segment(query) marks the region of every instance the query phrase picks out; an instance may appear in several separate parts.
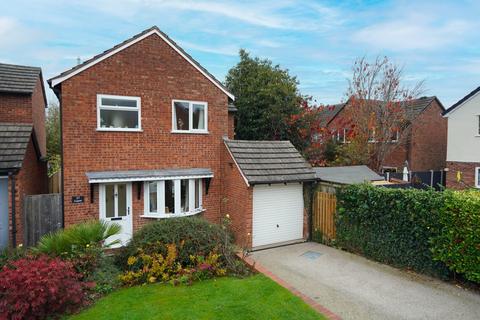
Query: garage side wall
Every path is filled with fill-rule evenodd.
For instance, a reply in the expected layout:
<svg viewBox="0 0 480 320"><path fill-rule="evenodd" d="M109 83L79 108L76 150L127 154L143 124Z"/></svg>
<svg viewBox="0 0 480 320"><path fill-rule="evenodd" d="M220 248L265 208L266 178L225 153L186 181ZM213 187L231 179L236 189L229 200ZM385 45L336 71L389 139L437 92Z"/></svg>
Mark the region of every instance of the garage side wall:
<svg viewBox="0 0 480 320"><path fill-rule="evenodd" d="M252 217L253 189L247 185L234 161L227 150L226 146L224 146L223 155L223 187L222 214L224 215L228 214L231 219L231 228L234 233L236 244L243 248L251 248L252 222Z"/></svg>

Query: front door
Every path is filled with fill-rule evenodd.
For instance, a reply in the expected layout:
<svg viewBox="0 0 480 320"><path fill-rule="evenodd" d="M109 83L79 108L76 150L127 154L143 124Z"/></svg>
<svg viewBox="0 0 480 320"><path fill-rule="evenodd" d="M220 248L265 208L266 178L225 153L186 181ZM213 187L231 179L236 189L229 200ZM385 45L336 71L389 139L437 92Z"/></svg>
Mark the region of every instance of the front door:
<svg viewBox="0 0 480 320"><path fill-rule="evenodd" d="M118 223L122 228L120 234L111 237L107 239L106 243L109 244L118 239L121 242L112 246L113 247L125 246L131 238L133 233L132 216L132 187L131 183L118 183L116 184L101 184L99 189L100 197L100 219L112 223Z"/></svg>
<svg viewBox="0 0 480 320"><path fill-rule="evenodd" d="M8 205L8 178L4 177L0 177L0 249L4 248L8 246L8 225L9 221L8 212L9 214Z"/></svg>

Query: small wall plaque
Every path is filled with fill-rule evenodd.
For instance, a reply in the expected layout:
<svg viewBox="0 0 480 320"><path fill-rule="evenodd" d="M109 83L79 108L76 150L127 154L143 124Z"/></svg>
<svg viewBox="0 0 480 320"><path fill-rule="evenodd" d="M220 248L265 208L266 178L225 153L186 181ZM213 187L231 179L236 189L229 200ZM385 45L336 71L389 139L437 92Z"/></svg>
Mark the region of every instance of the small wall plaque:
<svg viewBox="0 0 480 320"><path fill-rule="evenodd" d="M73 196L72 199L72 203L78 204L79 203L84 203L84 196Z"/></svg>

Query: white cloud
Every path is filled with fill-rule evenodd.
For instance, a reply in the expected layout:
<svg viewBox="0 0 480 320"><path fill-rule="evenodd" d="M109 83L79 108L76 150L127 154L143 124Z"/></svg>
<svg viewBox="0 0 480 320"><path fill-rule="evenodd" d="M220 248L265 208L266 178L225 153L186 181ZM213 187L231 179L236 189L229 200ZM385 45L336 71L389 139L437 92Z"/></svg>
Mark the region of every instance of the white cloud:
<svg viewBox="0 0 480 320"><path fill-rule="evenodd" d="M444 20L440 16L441 21L436 21L422 15L413 14L405 17L399 17L394 20L382 22L368 26L358 31L353 34L353 41L368 45L376 49L403 51L412 50L432 50L442 48L458 42L464 39L465 32L473 27L468 22L459 20Z"/></svg>
<svg viewBox="0 0 480 320"><path fill-rule="evenodd" d="M201 45L187 41L180 40L176 42L178 42L182 48L185 48L198 51L216 54L223 55L234 56L238 55L239 48L237 46L229 45L222 46L208 45Z"/></svg>

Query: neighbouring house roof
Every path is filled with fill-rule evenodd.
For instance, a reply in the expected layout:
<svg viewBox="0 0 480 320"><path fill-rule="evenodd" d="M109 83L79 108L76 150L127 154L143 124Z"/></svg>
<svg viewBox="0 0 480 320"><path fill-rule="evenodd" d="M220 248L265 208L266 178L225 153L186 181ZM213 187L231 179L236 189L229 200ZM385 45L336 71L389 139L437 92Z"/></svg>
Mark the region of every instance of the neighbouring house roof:
<svg viewBox="0 0 480 320"><path fill-rule="evenodd" d="M234 104L230 103L228 105L228 112L237 112L238 110L236 106Z"/></svg>
<svg viewBox="0 0 480 320"><path fill-rule="evenodd" d="M24 66L7 64L0 63L0 92L16 93L27 94L32 94L36 85L38 78L41 73L41 69L37 67Z"/></svg>
<svg viewBox="0 0 480 320"><path fill-rule="evenodd" d="M407 118L413 120L425 110L435 99L443 110L445 109L436 96L432 96L430 97L422 97L417 99L413 99L403 104L405 108L407 114ZM327 126L344 108L349 102L346 102L325 107L320 113L320 125L323 127Z"/></svg>
<svg viewBox="0 0 480 320"><path fill-rule="evenodd" d="M336 116L344 107L347 103L342 103L338 104L330 105L323 107L323 109L320 113L320 125L323 127L327 126Z"/></svg>
<svg viewBox="0 0 480 320"><path fill-rule="evenodd" d="M455 110L465 102L475 95L479 92L480 92L480 86L479 86L454 104L449 108L443 112L443 114L444 116L449 114L450 113Z"/></svg>
<svg viewBox="0 0 480 320"><path fill-rule="evenodd" d="M259 184L282 183L300 181L308 181L315 180L315 175L310 165L295 148L290 141L257 141L235 140L224 139L225 144L232 157L248 184L254 185Z"/></svg>
<svg viewBox="0 0 480 320"><path fill-rule="evenodd" d="M209 80L227 95L230 99L234 100L235 98L233 94L218 80L170 38L156 26L152 26L151 28L145 30L138 34L107 50L60 74L48 80L50 87L53 88L62 82L94 65L103 60L142 40L151 35L156 34L199 71Z"/></svg>
<svg viewBox="0 0 480 320"><path fill-rule="evenodd" d="M175 178L179 179L184 178L209 178L213 177L213 173L211 169L205 168L196 168L178 169L173 169L143 170L110 171L92 172L87 172L86 175L90 183L121 182L132 181L142 181L165 180Z"/></svg>
<svg viewBox="0 0 480 320"><path fill-rule="evenodd" d="M14 171L20 169L22 165L30 139L32 135L33 126L29 124L0 123L0 171Z"/></svg>
<svg viewBox="0 0 480 320"><path fill-rule="evenodd" d="M384 178L376 173L365 165L358 165L356 166L325 167L317 167L313 168L317 179L323 181L340 184L352 184L375 181L384 180Z"/></svg>

